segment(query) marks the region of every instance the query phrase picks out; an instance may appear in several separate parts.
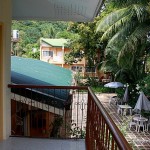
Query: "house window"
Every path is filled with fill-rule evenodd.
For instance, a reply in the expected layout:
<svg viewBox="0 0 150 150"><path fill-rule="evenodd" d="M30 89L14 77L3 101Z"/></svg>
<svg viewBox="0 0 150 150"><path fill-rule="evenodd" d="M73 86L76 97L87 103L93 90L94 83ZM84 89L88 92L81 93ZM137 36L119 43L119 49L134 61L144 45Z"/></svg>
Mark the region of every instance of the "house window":
<svg viewBox="0 0 150 150"><path fill-rule="evenodd" d="M47 51L43 51L43 56L45 57L49 56L53 57L53 51L51 51L45 50Z"/></svg>
<svg viewBox="0 0 150 150"><path fill-rule="evenodd" d="M83 68L82 66L73 66L72 65L71 70L77 72L82 72Z"/></svg>

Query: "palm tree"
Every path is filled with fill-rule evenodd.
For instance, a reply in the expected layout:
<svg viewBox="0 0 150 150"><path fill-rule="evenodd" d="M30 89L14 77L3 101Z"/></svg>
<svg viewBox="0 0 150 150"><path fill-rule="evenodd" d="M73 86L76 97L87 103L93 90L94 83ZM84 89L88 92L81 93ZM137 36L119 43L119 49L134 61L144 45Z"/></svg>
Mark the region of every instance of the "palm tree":
<svg viewBox="0 0 150 150"><path fill-rule="evenodd" d="M144 65L146 60L146 54L148 53L147 48L147 44L149 44L147 41L147 35L150 30L150 21L149 0L123 0L125 1L117 0L113 0L108 4L113 6L111 13L110 13L102 18L102 19L98 21L97 26L97 32L103 32L103 34L101 38L101 42L107 42L107 45L105 51L106 59L105 63L110 64L108 65L114 64L114 57L118 68L118 72L117 75L123 74L126 79L126 81L133 82L137 81L137 79L141 78L141 73L142 75L145 67Z"/></svg>

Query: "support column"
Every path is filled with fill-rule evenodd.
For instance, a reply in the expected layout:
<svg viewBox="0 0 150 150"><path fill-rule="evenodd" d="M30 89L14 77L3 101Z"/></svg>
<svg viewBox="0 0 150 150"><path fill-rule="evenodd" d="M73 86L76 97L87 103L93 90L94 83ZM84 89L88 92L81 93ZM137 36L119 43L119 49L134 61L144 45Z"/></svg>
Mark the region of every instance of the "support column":
<svg viewBox="0 0 150 150"><path fill-rule="evenodd" d="M10 93L10 89L7 87L10 82L10 69L11 43L11 4L12 0L0 0L0 140L8 138L11 132L11 109Z"/></svg>

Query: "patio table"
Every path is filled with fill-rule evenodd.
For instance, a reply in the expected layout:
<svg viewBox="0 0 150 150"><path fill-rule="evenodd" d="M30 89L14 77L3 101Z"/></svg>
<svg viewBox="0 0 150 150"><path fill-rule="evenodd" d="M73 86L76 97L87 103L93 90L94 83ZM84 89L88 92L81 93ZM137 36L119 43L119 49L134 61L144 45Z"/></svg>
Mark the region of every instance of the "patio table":
<svg viewBox="0 0 150 150"><path fill-rule="evenodd" d="M126 115L126 113L129 109L129 114L132 115L132 107L128 105L118 105L118 113L120 113L122 115Z"/></svg>
<svg viewBox="0 0 150 150"><path fill-rule="evenodd" d="M144 117L140 116L135 116L137 117L133 117L133 119L136 123L136 130L139 132L141 126L143 129L143 131L147 130L147 125L148 119Z"/></svg>
<svg viewBox="0 0 150 150"><path fill-rule="evenodd" d="M148 119L142 116L140 117L141 116L137 116L132 118L134 119L132 120L137 121L148 121Z"/></svg>

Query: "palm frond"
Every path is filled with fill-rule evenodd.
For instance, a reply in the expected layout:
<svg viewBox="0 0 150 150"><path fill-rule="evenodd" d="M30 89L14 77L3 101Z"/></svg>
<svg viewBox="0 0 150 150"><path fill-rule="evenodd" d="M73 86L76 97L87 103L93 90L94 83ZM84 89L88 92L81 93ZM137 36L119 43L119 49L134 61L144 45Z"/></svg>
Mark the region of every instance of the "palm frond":
<svg viewBox="0 0 150 150"><path fill-rule="evenodd" d="M111 62L114 62L114 59L111 58L108 60L103 61L100 65L99 63L98 69L99 67L99 70L104 71L115 72L119 69L118 68L117 64Z"/></svg>
<svg viewBox="0 0 150 150"><path fill-rule="evenodd" d="M142 24L138 26L130 36L128 39L128 40L125 41L123 46L118 55L117 62L118 60L118 65L122 66L125 62L127 67L128 66L129 68L133 68L135 60L137 60L137 56L139 59L141 51L143 51L143 48L139 48L141 47L141 45L145 44L147 39L146 34L147 36L148 31L150 31L150 26L146 23L144 24Z"/></svg>
<svg viewBox="0 0 150 150"><path fill-rule="evenodd" d="M118 54L120 50L116 45L112 45L111 47L106 47L105 52L104 50L105 55L109 55L110 54L117 58Z"/></svg>
<svg viewBox="0 0 150 150"><path fill-rule="evenodd" d="M147 7L145 5L135 4L134 3L133 8L136 14L137 18L139 22L143 22L147 19L149 14L148 15Z"/></svg>
<svg viewBox="0 0 150 150"><path fill-rule="evenodd" d="M128 6L134 4L148 4L149 2L149 0L122 0L124 1L120 0L111 0L114 4L115 2L116 7Z"/></svg>
<svg viewBox="0 0 150 150"><path fill-rule="evenodd" d="M107 52L108 52L110 48L115 47L121 49L124 44L128 38L129 36L132 32L132 31L137 24L137 22L129 21L131 22L129 22L121 29L110 39L107 45L105 50L107 54Z"/></svg>
<svg viewBox="0 0 150 150"><path fill-rule="evenodd" d="M96 26L96 32L100 31L98 32L104 32L112 25L125 16L129 13L129 9L127 8L123 8L118 10L117 10L111 13L98 22Z"/></svg>
<svg viewBox="0 0 150 150"><path fill-rule="evenodd" d="M131 53L135 51L133 50L136 50L138 45L146 42L144 41L147 40L147 34L150 30L150 28L149 24L145 23L142 24L140 24L128 38L128 39L124 44L124 45L121 50L119 56L119 57L124 56L124 55L126 52L130 52Z"/></svg>
<svg viewBox="0 0 150 150"><path fill-rule="evenodd" d="M149 14L150 12L150 1L147 6L147 10Z"/></svg>
<svg viewBox="0 0 150 150"><path fill-rule="evenodd" d="M107 29L104 33L101 38L101 41L104 41L109 39L113 37L115 34L117 32L122 28L125 26L130 26L128 25L132 23L133 26L133 23L131 22L132 18L131 14L129 14L125 16L119 20L114 24ZM128 29L127 27L126 29ZM117 35L116 36L117 38Z"/></svg>
<svg viewBox="0 0 150 150"><path fill-rule="evenodd" d="M128 13L125 14L127 15L123 14L126 15L121 17L123 18L121 18L115 22L110 23L111 25L104 28L105 30L104 34L102 35L101 40L102 41L108 40L112 38L114 34L120 30L120 28L124 28L125 25L130 23L132 26L133 24L132 22L137 20L140 23L145 21L148 17L148 13L147 9L145 5L134 4L134 5L128 7ZM137 19L134 18L137 17ZM102 27L101 30L102 32ZM100 25L99 27L101 27Z"/></svg>

